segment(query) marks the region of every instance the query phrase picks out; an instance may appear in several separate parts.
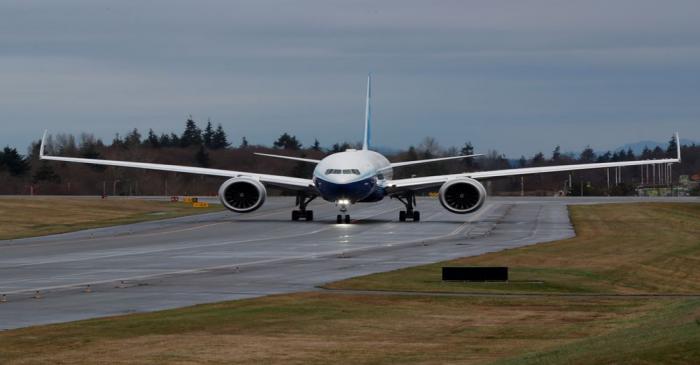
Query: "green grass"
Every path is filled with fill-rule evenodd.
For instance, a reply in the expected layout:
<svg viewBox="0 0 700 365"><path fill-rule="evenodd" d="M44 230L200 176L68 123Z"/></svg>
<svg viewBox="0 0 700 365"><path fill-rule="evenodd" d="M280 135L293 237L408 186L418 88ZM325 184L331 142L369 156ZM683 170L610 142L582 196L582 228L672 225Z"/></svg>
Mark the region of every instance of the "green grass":
<svg viewBox="0 0 700 365"><path fill-rule="evenodd" d="M0 333L0 356L7 364L40 363L91 364L101 360L113 363L148 364L189 363L261 363L316 364L338 363L371 364L414 363L439 364L449 362L485 363L535 350L547 352L553 347L608 334L617 328L633 328L647 314L670 305L681 306L683 301L650 302L619 299L590 299L573 301L560 298L541 298L533 300L491 298L409 297L303 293L208 305L202 305L181 309L30 328ZM693 302L691 308L698 308L698 302Z"/></svg>
<svg viewBox="0 0 700 365"><path fill-rule="evenodd" d="M328 284L327 288L344 289L496 293L500 292L517 293L700 293L700 204L612 204L608 205L573 206L569 209L578 235L571 239L514 249L473 257L365 276ZM441 282L441 266L509 266L510 279L508 283Z"/></svg>
<svg viewBox="0 0 700 365"><path fill-rule="evenodd" d="M633 326L620 329L598 336L594 336L568 344L541 351L529 352L496 362L496 364L635 364L694 364L700 360L700 299L668 303L663 307L633 320Z"/></svg>
<svg viewBox="0 0 700 365"><path fill-rule="evenodd" d="M0 197L0 240L23 238L70 232L80 230L171 218L222 210L221 206L213 205L208 208L193 208L191 204L146 200L110 198L106 199L92 198L60 197L53 198L37 197Z"/></svg>

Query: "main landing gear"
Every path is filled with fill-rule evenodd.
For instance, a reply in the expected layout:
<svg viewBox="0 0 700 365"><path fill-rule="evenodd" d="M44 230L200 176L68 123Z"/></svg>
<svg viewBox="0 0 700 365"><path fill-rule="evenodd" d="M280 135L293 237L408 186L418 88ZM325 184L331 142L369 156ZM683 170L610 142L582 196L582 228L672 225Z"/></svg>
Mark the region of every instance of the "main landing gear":
<svg viewBox="0 0 700 365"><path fill-rule="evenodd" d="M399 221L404 222L408 219L412 220L414 222L420 221L420 212L413 209L416 204L415 193L411 192L408 192L402 195L395 195L394 197L398 199L402 203L405 205L406 209L399 212Z"/></svg>
<svg viewBox="0 0 700 365"><path fill-rule="evenodd" d="M313 221L313 210L306 210L307 205L317 197L315 196L310 196L300 193L296 196L296 206L300 206L298 210L292 210L292 221L298 221L303 218L306 221Z"/></svg>

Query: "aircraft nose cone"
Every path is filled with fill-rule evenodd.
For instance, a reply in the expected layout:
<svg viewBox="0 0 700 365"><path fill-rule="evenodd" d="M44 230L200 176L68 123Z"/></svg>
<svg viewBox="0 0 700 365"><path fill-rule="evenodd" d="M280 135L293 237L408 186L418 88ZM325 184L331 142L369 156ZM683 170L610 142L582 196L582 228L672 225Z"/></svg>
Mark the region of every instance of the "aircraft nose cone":
<svg viewBox="0 0 700 365"><path fill-rule="evenodd" d="M339 199L349 199L354 202L364 199L372 193L376 185L375 179L369 178L356 181L348 181L352 179L332 179L334 180L317 178L315 181L316 186L324 199L328 201L336 201Z"/></svg>

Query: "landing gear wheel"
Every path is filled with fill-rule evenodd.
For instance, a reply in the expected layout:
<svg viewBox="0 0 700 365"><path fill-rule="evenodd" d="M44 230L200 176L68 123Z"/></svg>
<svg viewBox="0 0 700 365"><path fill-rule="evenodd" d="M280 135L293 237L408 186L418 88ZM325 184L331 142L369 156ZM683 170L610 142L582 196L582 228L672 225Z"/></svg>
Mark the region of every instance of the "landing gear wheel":
<svg viewBox="0 0 700 365"><path fill-rule="evenodd" d="M401 195L392 195L392 198L396 198L404 205L406 209L399 212L399 222L406 222L407 219L416 222L420 221L420 213L414 210L416 203L415 193L410 191L406 193Z"/></svg>
<svg viewBox="0 0 700 365"><path fill-rule="evenodd" d="M313 211L306 209L307 205L317 197L315 194L310 196L303 193L298 193L296 200L296 204L299 208L299 210L294 210L292 213L292 221L298 221L299 219L303 219L307 221L313 221Z"/></svg>
<svg viewBox="0 0 700 365"><path fill-rule="evenodd" d="M413 216L412 218L414 222L419 222L420 220L420 213L419 211L415 211L413 212Z"/></svg>
<svg viewBox="0 0 700 365"><path fill-rule="evenodd" d="M339 224L341 224L343 221L342 215L338 214L340 215L337 215L336 223Z"/></svg>
<svg viewBox="0 0 700 365"><path fill-rule="evenodd" d="M344 220L345 224L349 224L350 222L350 215L345 215Z"/></svg>

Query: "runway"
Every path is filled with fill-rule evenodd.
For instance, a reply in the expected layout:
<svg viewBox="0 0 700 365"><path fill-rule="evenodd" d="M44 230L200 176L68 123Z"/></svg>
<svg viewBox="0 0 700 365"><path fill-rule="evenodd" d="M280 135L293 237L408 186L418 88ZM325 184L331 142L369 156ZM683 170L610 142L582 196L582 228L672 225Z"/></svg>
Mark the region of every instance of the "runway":
<svg viewBox="0 0 700 365"><path fill-rule="evenodd" d="M290 214L294 200L290 198L270 198L260 210L247 215L224 212L37 238L0 242L0 294L5 294L8 302L0 304L0 330L98 317L179 307L196 304L307 290L324 283L350 277L571 237L575 235L568 218L566 204L611 202L597 199L499 198L488 200L484 208L472 215L455 215L444 210L436 199L422 198L417 202L423 221L399 223L397 217L402 205L395 201L354 205L351 210L353 224L335 225L336 208L327 202L311 203L316 222L291 222Z"/></svg>

